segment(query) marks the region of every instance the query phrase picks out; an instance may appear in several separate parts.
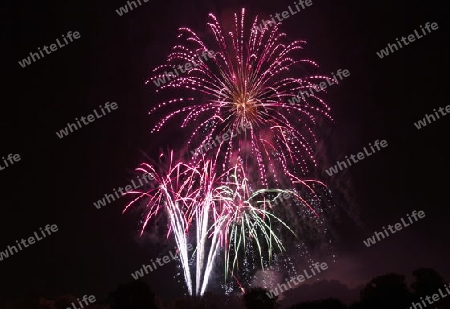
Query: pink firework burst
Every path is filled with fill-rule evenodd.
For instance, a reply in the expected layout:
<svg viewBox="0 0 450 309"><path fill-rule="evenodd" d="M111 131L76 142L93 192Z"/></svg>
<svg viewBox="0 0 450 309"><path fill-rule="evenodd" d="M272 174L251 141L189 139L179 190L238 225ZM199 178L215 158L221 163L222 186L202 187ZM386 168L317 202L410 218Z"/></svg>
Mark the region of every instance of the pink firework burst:
<svg viewBox="0 0 450 309"><path fill-rule="evenodd" d="M281 32L278 24L258 29L259 18L255 17L252 24L247 29L245 23L245 12L243 8L240 15L234 14L234 27L227 32L214 15L209 13L210 22L207 24L213 35L213 39L207 42L189 28L180 28L179 38L185 39L186 44L174 46L167 59L167 63L156 68L150 80L159 85L164 78L161 90L170 90L174 94L179 94L153 108L150 113L162 113L162 117L152 129L152 133L157 131L177 117L184 116L180 127L191 129L187 147L193 150L191 160L196 161L201 160L200 152L213 156L219 152L223 154L221 162L222 171L226 170L238 160L243 162L247 170L257 170L252 180L264 186L271 184L278 186L281 179L280 171L290 171L294 174L307 174L316 163L314 156L314 147L317 142L314 130L320 116L331 119L329 106L316 94L300 99L296 104L292 99L302 91L309 91L321 82L330 78L326 76L310 74L311 69L315 69L319 66L312 60L295 57L305 47L306 41L287 41L286 34ZM183 73L176 70L182 66L188 69ZM302 72L303 76L295 76L294 72ZM176 73L167 74L168 69ZM250 128L242 132L242 127ZM199 61L203 54L204 61ZM214 151L207 152L214 147Z"/></svg>

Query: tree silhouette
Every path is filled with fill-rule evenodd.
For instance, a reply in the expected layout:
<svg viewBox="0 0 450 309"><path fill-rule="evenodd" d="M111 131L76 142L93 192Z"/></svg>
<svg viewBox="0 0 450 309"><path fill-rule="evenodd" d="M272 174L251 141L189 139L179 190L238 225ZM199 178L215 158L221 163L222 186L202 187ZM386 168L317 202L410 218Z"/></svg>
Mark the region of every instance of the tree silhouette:
<svg viewBox="0 0 450 309"><path fill-rule="evenodd" d="M429 268L419 268L412 273L415 279L411 286L414 293L414 302L419 303L420 297L424 297L428 296L432 297L433 294L439 294L439 288L446 296L445 286L445 280L438 272L433 269ZM448 297L442 298L436 304L437 308L446 309L450 308L450 300Z"/></svg>
<svg viewBox="0 0 450 309"><path fill-rule="evenodd" d="M151 290L148 284L140 280L136 280L126 285L119 285L116 291L112 292L109 297L110 309L157 309L155 302L155 295Z"/></svg>
<svg viewBox="0 0 450 309"><path fill-rule="evenodd" d="M266 294L268 291L262 288L254 288L250 289L244 294L243 299L246 309L274 309L278 307L277 302L278 296L271 298Z"/></svg>
<svg viewBox="0 0 450 309"><path fill-rule="evenodd" d="M365 286L361 292L361 301L366 308L392 308L407 307L411 302L411 296L405 282L405 276L393 273L381 276L380 276L373 279Z"/></svg>
<svg viewBox="0 0 450 309"><path fill-rule="evenodd" d="M348 307L339 300L330 298L331 299L321 300L317 301L300 303L291 307L291 309L345 309Z"/></svg>
<svg viewBox="0 0 450 309"><path fill-rule="evenodd" d="M78 306L78 302L76 297L72 295L65 295L55 300L54 304L54 308L57 309L64 309L72 307L72 303L74 303Z"/></svg>
<svg viewBox="0 0 450 309"><path fill-rule="evenodd" d="M411 287L414 292L416 296L422 296L436 293L438 289L443 287L445 282L443 277L439 273L433 269L429 268L419 268L413 272L413 276L415 277L415 281L411 285Z"/></svg>
<svg viewBox="0 0 450 309"><path fill-rule="evenodd" d="M242 309L242 302L240 302L240 299L234 296L229 296L222 294L215 294L207 292L201 297L191 296L187 296L177 300L173 301L164 307L166 309L227 309L231 308L236 309Z"/></svg>

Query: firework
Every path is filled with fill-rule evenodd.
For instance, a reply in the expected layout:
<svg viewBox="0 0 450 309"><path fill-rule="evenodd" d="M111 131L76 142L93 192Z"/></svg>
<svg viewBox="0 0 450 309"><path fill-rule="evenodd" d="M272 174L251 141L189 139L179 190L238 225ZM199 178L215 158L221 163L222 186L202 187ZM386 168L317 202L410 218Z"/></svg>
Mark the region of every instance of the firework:
<svg viewBox="0 0 450 309"><path fill-rule="evenodd" d="M172 155L168 169L158 174L152 164L143 163L138 171L155 175L156 187L129 193L138 195L124 210L143 200L145 210L143 232L151 220L164 212L168 220L168 236L173 235L180 252L180 263L189 294L203 295L208 285L219 256L223 256L225 278L230 277L236 278L236 270L246 268L248 263L258 264L262 269L271 264L276 254L285 250L283 232L298 240L297 227L311 226L311 218L319 219L322 201L317 188L327 189L324 184L314 179L305 180L316 163L314 156L317 140L314 130L319 118L331 119L329 106L315 93L294 103L292 99L298 92L314 89L329 77L310 73L319 67L314 61L299 57L306 41L287 42L286 35L279 30L279 23L258 30L259 18L255 17L252 23L246 25L244 8L239 15L235 14L232 29L225 29L211 13L208 25L212 35L212 40L203 39L189 28L181 28L179 37L186 43L174 46L165 64L156 68L149 80L160 86L157 91L170 90L171 98L158 104L149 111L159 117L151 132L158 132L170 122L182 117L181 128L190 128L186 148L206 148L205 152L193 152L189 158L174 163ZM283 207L277 206L276 199L287 194L293 198ZM197 245L192 257L188 256L187 247L188 241ZM186 68L180 75L177 68ZM294 72L301 72L300 76L291 75ZM294 222L295 228L285 222ZM304 217L306 222L297 222Z"/></svg>
<svg viewBox="0 0 450 309"><path fill-rule="evenodd" d="M283 251L284 247L281 240L276 234L272 228L276 222L294 234L287 224L275 215L272 210L276 205L275 201L279 195L288 193L301 200L300 196L293 191L277 189L265 189L253 190L241 165L236 165L224 173L218 175L215 161L205 159L195 166L191 166L182 162L172 163L173 155L167 173L159 173L152 164L143 163L137 170L145 174L150 173L154 175L156 185L137 191L131 191L127 194L138 195L125 207L124 212L142 200L145 207L145 218L141 230L141 235L151 220L163 212L168 217L168 236L172 233L180 253L180 261L189 294L203 295L209 282L210 276L219 253L223 251L225 262L225 278L228 274L233 275L233 271L238 265L239 257L245 256L248 247L245 243L253 244L257 249L261 267L264 267L263 260L270 260L274 251ZM190 242L196 242L195 258L195 285L192 279L187 247ZM271 194L274 198L267 198Z"/></svg>
<svg viewBox="0 0 450 309"><path fill-rule="evenodd" d="M273 180L275 186L279 186L281 177L277 171L286 170L296 173L307 174L311 165L317 164L314 158L314 146L317 140L313 130L319 117L323 116L331 119L329 108L321 98L314 94L295 105L287 102L299 92L316 88L320 82L330 77L308 73L319 66L313 60L295 58L296 53L304 48L306 41L286 42L286 35L279 30L279 23L258 31L258 16L246 30L244 8L240 16L234 15L234 28L227 32L213 14L209 15L211 21L207 24L213 35L212 43L207 43L190 28L179 28L180 36L187 44L174 46L167 59L167 63L155 69L154 74L148 82L161 78L163 70L193 62L198 62L183 74L167 81L160 89L184 90L186 93L162 102L153 108L150 113L160 112L164 115L153 128L151 132L157 132L168 122L181 115L186 118L180 123L182 128L188 127L192 129L188 141L188 147L197 148L198 145L209 145L224 153L222 164L222 172L235 163L236 153L249 165L255 164L259 176L252 181L259 181L263 187L269 184L269 178ZM239 136L229 136L228 131L235 132L242 126L249 126L250 130ZM197 61L198 56L215 50L213 59L202 62ZM290 75L294 70L303 72L303 76L297 77ZM201 158L194 156L190 159L197 160Z"/></svg>
<svg viewBox="0 0 450 309"><path fill-rule="evenodd" d="M189 266L188 249L188 232L190 223L192 220L192 211L198 198L196 192L193 188L196 180L196 170L181 162L173 165L173 153L167 174L161 174L156 170L154 166L146 163L141 164L137 171L147 174L150 173L154 175L156 186L147 189L136 191L130 191L128 194L138 195L125 208L123 212L127 211L129 207L143 200L145 207L145 218L141 230L141 236L151 219L163 212L167 215L169 224L168 229L168 236L172 233L179 251L180 260L184 273L185 281L189 294L192 294L192 284Z"/></svg>

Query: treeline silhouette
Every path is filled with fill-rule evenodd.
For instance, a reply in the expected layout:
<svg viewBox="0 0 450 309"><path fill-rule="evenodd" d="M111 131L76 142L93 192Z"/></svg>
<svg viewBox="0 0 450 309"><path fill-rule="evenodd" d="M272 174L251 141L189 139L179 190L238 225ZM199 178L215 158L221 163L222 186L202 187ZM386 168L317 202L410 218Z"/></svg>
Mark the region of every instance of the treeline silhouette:
<svg viewBox="0 0 450 309"><path fill-rule="evenodd" d="M323 295L324 299L310 302L302 302L288 308L291 309L394 309L404 308L425 309L450 309L450 297L445 288L446 281L438 272L429 268L420 268L413 272L413 281L409 287L404 275L393 273L375 277L360 290L360 298L357 302L346 304L340 300ZM82 309L223 309L273 309L283 307L279 297L270 298L267 294L267 290L259 287L255 287L248 290L242 295L226 296L207 293L202 297L185 297L165 303L153 292L148 284L141 280L137 280L124 285L119 285L117 289L109 294L107 298ZM67 295L54 300L50 300L40 297L22 299L14 303L0 303L0 308L11 309L73 309L72 303L78 304L76 296ZM427 296L432 297L433 294L439 294L440 289L446 296L431 304L425 301Z"/></svg>

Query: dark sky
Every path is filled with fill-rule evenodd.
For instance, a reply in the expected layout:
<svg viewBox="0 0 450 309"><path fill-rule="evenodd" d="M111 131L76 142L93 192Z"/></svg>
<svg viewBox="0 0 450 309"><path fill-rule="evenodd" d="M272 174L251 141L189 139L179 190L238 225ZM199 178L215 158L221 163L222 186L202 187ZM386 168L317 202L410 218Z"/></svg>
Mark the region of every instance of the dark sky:
<svg viewBox="0 0 450 309"><path fill-rule="evenodd" d="M176 44L176 29L181 26L188 26L198 31L205 30L207 13L214 12L219 18L245 7L250 15L256 13L267 16L284 10L294 1L228 1L183 1L177 0L151 1L120 17L114 12L127 1L42 1L2 4L2 49L7 55L1 58L4 93L0 111L0 157L17 152L23 160L0 172L0 251L48 224L58 224L57 233L0 262L1 298L33 294L51 298L64 294L104 296L118 285L130 281L130 273L168 249L137 238L139 216L132 213L121 215L126 197L98 210L92 204L112 189L129 183L134 169L143 158L143 152L154 158L159 149L178 148L183 141L183 133L166 130L160 135L150 135L150 128L154 121L146 112L160 99L154 95L155 85L143 85L150 70L163 62L172 45ZM326 124L326 152L330 165L350 154L355 154L377 139L387 139L389 147L332 178L323 173L322 179L333 187L340 180L340 189L353 197L348 201L359 225L344 219L337 229L336 247L339 261L330 267L329 276L351 286L367 281L374 276L394 271L405 274L420 266L433 267L450 280L449 220L448 193L450 115L418 131L412 124L434 109L450 104L443 93L447 90L448 53L444 51L444 39L448 39L448 17L444 17L443 1L314 1L312 6L284 21L282 28L293 39L304 39L308 42L306 54L318 62L322 73L335 72L339 69L348 69L351 75L324 96L332 109L335 122ZM427 218L367 249L362 242L383 226L397 222L414 210L424 210ZM55 133L79 116L86 115L106 101L117 102L119 109L60 140ZM183 288L172 279L174 267L174 262L145 277L159 296L166 298L177 297ZM439 29L382 60L375 54L398 37L410 34L427 22L438 22ZM79 31L81 38L24 68L17 63L39 47L52 43L69 31Z"/></svg>

